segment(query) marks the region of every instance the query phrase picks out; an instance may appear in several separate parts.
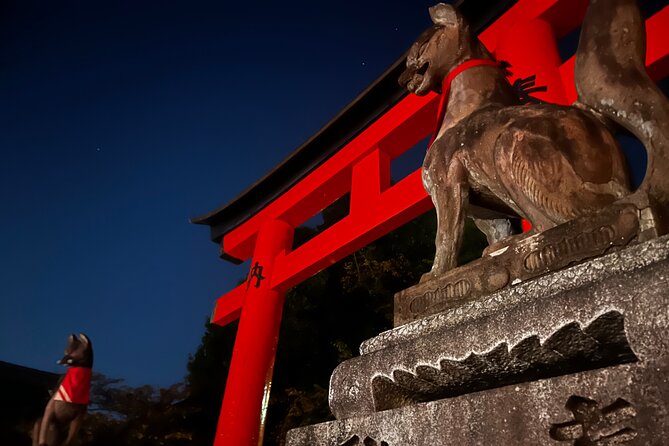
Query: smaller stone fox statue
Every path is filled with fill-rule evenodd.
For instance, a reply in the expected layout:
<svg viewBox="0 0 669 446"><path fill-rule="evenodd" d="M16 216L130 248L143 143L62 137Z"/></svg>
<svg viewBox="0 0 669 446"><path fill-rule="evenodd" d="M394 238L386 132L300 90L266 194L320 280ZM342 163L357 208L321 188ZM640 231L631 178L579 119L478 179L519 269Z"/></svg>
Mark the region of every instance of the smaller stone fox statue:
<svg viewBox="0 0 669 446"><path fill-rule="evenodd" d="M43 417L35 423L33 433L33 446L65 446L71 444L80 427L87 410L90 398L90 388L93 360L93 350L91 342L85 334L80 333L78 339L73 333L68 337L68 341L63 358L57 362L68 367L67 371L46 406Z"/></svg>

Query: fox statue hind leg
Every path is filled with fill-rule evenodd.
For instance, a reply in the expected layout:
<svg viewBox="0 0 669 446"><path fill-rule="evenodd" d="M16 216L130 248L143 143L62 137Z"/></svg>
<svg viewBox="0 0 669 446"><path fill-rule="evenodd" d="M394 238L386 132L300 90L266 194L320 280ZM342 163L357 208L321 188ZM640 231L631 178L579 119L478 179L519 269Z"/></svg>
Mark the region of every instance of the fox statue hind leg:
<svg viewBox="0 0 669 446"><path fill-rule="evenodd" d="M662 233L669 230L669 101L647 74L645 68L646 44L645 22L635 0L591 0L583 23L575 65L575 82L579 103L603 115L636 136L646 148L648 161L645 177L637 193L646 194L658 214Z"/></svg>

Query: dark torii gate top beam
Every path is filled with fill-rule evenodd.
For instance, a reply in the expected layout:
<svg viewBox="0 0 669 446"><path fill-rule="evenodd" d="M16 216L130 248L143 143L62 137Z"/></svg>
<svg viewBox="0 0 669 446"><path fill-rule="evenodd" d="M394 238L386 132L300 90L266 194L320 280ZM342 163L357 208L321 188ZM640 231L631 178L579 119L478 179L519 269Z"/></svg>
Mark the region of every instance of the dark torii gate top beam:
<svg viewBox="0 0 669 446"><path fill-rule="evenodd" d="M215 441L216 445L255 445L261 442L284 296L286 290L353 252L430 209L432 204L421 183L420 168L391 187L390 180L390 162L427 136L434 128L439 97L433 94L424 97L406 96L395 85L403 61L399 61L322 130L275 169L227 206L192 221L210 226L213 240L220 245L222 257L239 262L252 259L248 281L218 299L211 321L222 326L238 318L239 326ZM567 105L576 98L573 80L574 58L562 61L557 50L557 41L578 27L583 18L587 0L520 0L496 5L507 10L479 34L479 38L497 59L510 62L513 68L511 81L536 75L537 85L548 85L548 90L534 94L538 99ZM669 7L665 7L647 20L647 69L653 79L661 79L669 75ZM347 193L350 193L350 212L343 219L291 252L293 230ZM490 19L496 12L470 1L462 4L481 8ZM470 17L475 29L482 29L485 18Z"/></svg>

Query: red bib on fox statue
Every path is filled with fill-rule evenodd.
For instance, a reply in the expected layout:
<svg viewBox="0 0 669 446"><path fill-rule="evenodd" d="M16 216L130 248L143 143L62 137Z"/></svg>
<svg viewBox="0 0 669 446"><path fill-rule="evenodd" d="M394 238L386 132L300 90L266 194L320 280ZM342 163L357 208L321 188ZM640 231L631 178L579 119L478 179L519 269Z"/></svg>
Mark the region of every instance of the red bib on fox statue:
<svg viewBox="0 0 669 446"><path fill-rule="evenodd" d="M90 399L90 389L92 369L84 367L70 367L67 371L64 379L54 396L54 400L59 401L64 401L69 403L89 405Z"/></svg>

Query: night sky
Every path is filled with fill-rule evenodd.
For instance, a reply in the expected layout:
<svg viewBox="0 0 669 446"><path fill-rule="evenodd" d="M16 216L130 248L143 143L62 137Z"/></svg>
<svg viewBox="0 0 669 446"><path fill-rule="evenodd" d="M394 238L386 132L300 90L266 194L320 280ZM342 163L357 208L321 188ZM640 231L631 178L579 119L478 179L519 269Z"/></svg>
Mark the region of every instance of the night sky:
<svg viewBox="0 0 669 446"><path fill-rule="evenodd" d="M95 369L132 384L168 385L184 379L188 355L195 351L216 298L234 287L247 271L218 259L218 247L209 240L209 228L190 224L188 220L226 204L291 153L395 62L430 23L427 9L434 1L368 1L260 2L247 5L217 1L91 1L66 2L22 1L0 2L0 158L0 360L49 371L63 372L57 364L69 333L87 332L95 347Z"/></svg>

